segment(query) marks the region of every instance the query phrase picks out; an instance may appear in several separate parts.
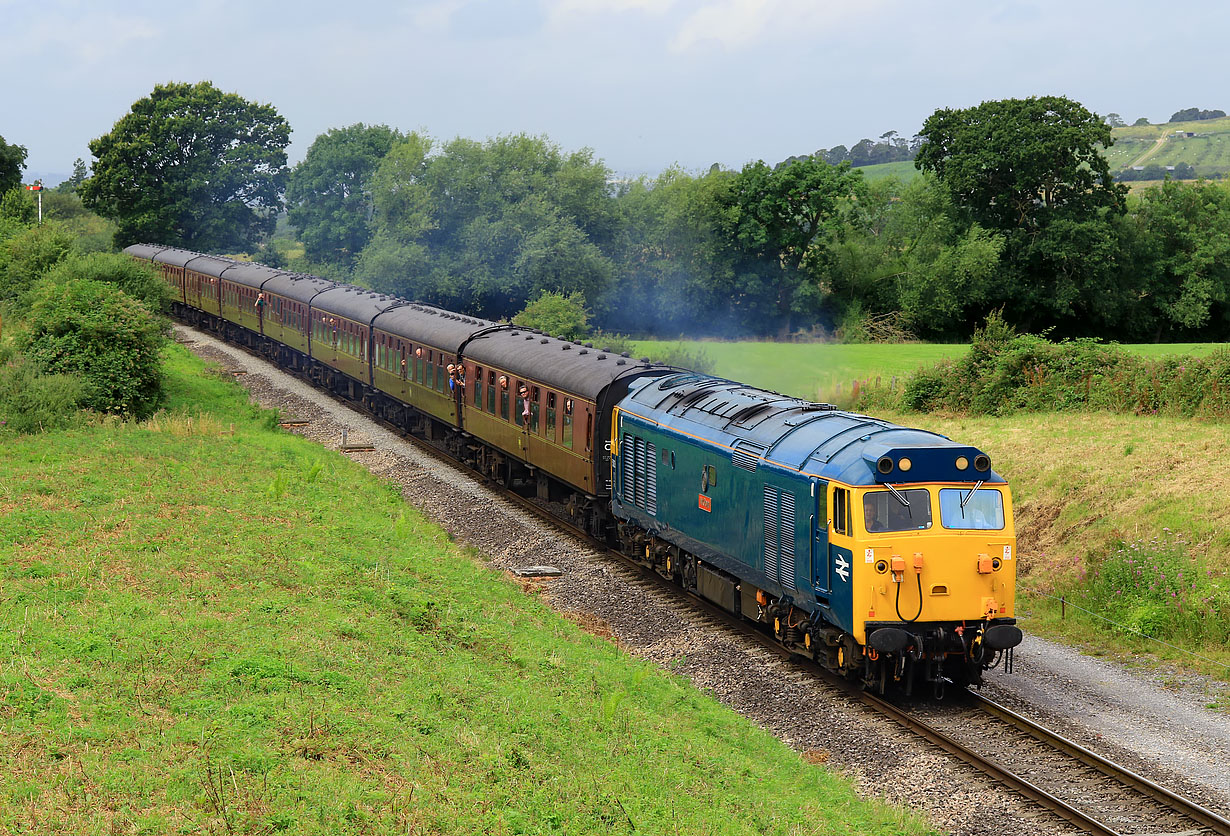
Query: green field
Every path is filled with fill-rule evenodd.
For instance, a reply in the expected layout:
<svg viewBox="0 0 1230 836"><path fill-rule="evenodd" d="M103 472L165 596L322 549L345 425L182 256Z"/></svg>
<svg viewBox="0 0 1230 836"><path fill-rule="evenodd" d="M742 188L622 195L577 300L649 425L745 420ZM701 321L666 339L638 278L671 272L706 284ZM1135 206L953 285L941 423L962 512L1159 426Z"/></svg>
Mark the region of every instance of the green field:
<svg viewBox="0 0 1230 836"><path fill-rule="evenodd" d="M886 163L860 167L854 170L861 172L866 180L874 181L891 177L907 182L921 175L920 171L916 168L914 161L898 161L900 162Z"/></svg>
<svg viewBox="0 0 1230 836"><path fill-rule="evenodd" d="M339 455L277 429L272 415L248 406L245 393L176 346L169 350L172 412L137 426L109 419L86 429L0 440L0 753L0 833L273 834L643 833L699 834L924 833L914 815L857 798L851 786L679 679L581 630L451 540L390 487Z"/></svg>
<svg viewBox="0 0 1230 836"><path fill-rule="evenodd" d="M873 383L878 376L882 385L890 385L894 377L900 379L918 367L961 356L969 347L964 345L920 344L884 345L847 345L823 343L801 343L689 341L637 341L636 353L652 356L664 347L682 344L691 351L702 351L714 362L716 375L802 398L822 401L833 398L839 392L848 394L855 380Z"/></svg>
<svg viewBox="0 0 1230 836"><path fill-rule="evenodd" d="M702 351L714 362L716 375L805 399L826 401L850 396L854 384L891 386L919 367L962 356L969 348L963 344L882 344L848 345L825 343L780 343L753 341L724 342L714 341L636 341L636 353L652 356L665 347L682 345L690 351ZM1205 355L1222 344L1144 344L1123 346L1129 350L1150 357L1172 354Z"/></svg>

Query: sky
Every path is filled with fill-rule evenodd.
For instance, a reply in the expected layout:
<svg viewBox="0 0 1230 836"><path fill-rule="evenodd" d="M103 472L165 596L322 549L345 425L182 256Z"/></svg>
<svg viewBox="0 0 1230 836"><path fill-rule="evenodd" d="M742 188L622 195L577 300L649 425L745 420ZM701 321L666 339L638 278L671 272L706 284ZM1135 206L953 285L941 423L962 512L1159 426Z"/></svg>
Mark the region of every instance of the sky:
<svg viewBox="0 0 1230 836"><path fill-rule="evenodd" d="M0 137L28 148L27 174L68 174L76 157L90 161L89 145L159 83L209 80L225 91L276 107L293 128L290 163L300 161L315 138L329 129L361 122L424 132L438 140L526 133L546 136L567 151L588 147L618 175L654 174L674 164L692 170L780 159L895 131L911 137L935 109L968 107L992 99L1054 94L1070 96L1096 113L1162 122L1182 107L1230 110L1230 66L1214 43L1230 25L1230 3L1180 0L1163 5L1134 0L657 0L249 0L0 0Z"/></svg>

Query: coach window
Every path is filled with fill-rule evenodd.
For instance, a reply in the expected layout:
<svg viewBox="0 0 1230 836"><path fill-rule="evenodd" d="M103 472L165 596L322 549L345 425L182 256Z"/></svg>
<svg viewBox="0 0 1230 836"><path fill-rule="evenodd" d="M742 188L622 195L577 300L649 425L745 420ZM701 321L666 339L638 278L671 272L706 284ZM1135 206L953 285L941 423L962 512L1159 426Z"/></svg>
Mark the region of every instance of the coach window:
<svg viewBox="0 0 1230 836"><path fill-rule="evenodd" d="M540 390L538 386L531 386L530 421L530 426L531 432L538 434L540 430Z"/></svg>
<svg viewBox="0 0 1230 836"><path fill-rule="evenodd" d="M585 449L588 454L592 449L593 423L593 414L588 404L586 407L586 424Z"/></svg>
<svg viewBox="0 0 1230 836"><path fill-rule="evenodd" d="M572 449L574 444L573 435L573 412L574 404L573 400L569 398L565 398L564 403L564 413L562 421L563 433L563 445L569 449Z"/></svg>
<svg viewBox="0 0 1230 836"><path fill-rule="evenodd" d="M474 406L481 410L483 403L483 370L481 366L476 366L473 378L474 382Z"/></svg>
<svg viewBox="0 0 1230 836"><path fill-rule="evenodd" d="M496 411L497 387L495 371L489 371L487 382L487 410L490 414L495 415Z"/></svg>
<svg viewBox="0 0 1230 836"><path fill-rule="evenodd" d="M558 441L556 414L556 393L552 392L547 392L546 420L546 427L545 432L548 438L552 441Z"/></svg>

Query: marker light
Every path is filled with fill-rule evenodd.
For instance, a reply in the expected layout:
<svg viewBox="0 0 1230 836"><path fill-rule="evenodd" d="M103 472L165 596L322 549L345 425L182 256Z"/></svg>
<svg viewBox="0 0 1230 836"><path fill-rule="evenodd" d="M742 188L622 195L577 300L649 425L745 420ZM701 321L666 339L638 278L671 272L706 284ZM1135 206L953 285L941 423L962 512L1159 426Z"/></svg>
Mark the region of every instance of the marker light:
<svg viewBox="0 0 1230 836"><path fill-rule="evenodd" d="M955 461L955 465L958 470L962 471L966 470L969 466L969 462L967 458L963 456L959 456Z"/></svg>
<svg viewBox="0 0 1230 836"><path fill-rule="evenodd" d="M898 461L897 465L899 469L903 472L907 472L911 469L912 465L912 461L908 458L903 457Z"/></svg>

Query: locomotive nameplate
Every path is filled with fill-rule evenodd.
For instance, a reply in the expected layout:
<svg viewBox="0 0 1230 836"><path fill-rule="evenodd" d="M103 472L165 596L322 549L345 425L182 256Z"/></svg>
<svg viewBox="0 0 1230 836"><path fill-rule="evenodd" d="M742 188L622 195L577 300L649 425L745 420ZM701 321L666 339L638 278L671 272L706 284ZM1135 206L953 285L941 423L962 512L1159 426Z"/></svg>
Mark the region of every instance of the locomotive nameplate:
<svg viewBox="0 0 1230 836"><path fill-rule="evenodd" d="M712 502L711 497L699 493L698 498L698 507L705 512L712 512Z"/></svg>

